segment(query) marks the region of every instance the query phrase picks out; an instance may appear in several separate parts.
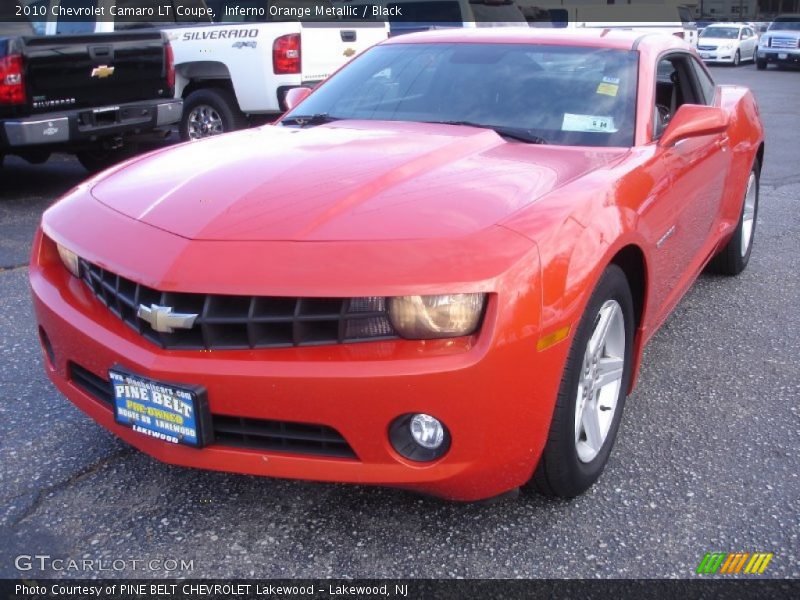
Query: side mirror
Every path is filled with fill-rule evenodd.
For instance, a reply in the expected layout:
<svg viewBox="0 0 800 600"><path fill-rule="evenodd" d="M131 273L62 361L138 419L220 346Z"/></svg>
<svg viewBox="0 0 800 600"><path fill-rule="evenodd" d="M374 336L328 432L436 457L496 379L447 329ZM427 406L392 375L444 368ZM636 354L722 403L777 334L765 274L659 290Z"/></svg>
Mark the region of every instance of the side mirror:
<svg viewBox="0 0 800 600"><path fill-rule="evenodd" d="M729 127L729 117L727 112L720 108L701 105L684 104L678 108L658 141L660 147L671 147L681 140L688 138L714 134L723 132Z"/></svg>
<svg viewBox="0 0 800 600"><path fill-rule="evenodd" d="M285 102L287 110L291 110L303 101L307 97L311 94L312 90L306 87L295 87L287 91L285 98Z"/></svg>

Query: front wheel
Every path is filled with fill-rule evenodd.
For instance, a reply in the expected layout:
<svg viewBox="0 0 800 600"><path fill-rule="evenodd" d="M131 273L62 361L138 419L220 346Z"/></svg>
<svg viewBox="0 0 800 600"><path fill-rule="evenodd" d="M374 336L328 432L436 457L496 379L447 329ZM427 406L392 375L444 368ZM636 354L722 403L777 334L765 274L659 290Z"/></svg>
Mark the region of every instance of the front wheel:
<svg viewBox="0 0 800 600"><path fill-rule="evenodd" d="M710 264L711 270L724 275L737 275L743 271L748 264L752 249L755 230L759 198L759 165L755 163L749 175L742 208L737 226L730 240L715 257Z"/></svg>
<svg viewBox="0 0 800 600"><path fill-rule="evenodd" d="M739 66L741 61L741 55L739 50L737 50L733 58L733 63L732 63L734 67Z"/></svg>
<svg viewBox="0 0 800 600"><path fill-rule="evenodd" d="M759 70L764 70L767 68L767 64L766 60L756 59L756 68Z"/></svg>
<svg viewBox="0 0 800 600"><path fill-rule="evenodd" d="M573 339L560 387L546 445L533 477L526 487L546 495L571 498L587 490L601 475L609 457L619 426L632 372L634 317L632 295L625 275L617 265L610 265L604 272L593 293Z"/></svg>

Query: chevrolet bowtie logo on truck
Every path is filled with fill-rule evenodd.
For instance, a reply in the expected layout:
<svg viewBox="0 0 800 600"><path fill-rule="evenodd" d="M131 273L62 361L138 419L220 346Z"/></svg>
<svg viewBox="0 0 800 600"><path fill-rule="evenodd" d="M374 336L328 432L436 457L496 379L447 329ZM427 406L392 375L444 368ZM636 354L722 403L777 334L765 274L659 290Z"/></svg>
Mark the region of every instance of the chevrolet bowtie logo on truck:
<svg viewBox="0 0 800 600"><path fill-rule="evenodd" d="M353 48L348 48L344 50L343 55L348 58L352 57L356 52Z"/></svg>
<svg viewBox="0 0 800 600"><path fill-rule="evenodd" d="M99 78L101 79L109 77L114 74L115 70L113 66L102 65L97 67L93 68L91 75L92 78Z"/></svg>

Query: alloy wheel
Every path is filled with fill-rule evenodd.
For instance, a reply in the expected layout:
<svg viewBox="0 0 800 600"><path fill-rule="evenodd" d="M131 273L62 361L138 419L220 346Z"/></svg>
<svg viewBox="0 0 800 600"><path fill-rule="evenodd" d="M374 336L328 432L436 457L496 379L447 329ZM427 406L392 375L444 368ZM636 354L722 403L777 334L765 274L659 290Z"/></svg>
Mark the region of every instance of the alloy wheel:
<svg viewBox="0 0 800 600"><path fill-rule="evenodd" d="M618 302L612 299L605 302L600 309L596 318L594 328L585 349L575 405L575 441L578 458L585 463L591 462L599 453L607 437L615 415L625 366L625 326L623 312Z"/></svg>
<svg viewBox="0 0 800 600"><path fill-rule="evenodd" d="M752 242L755 220L755 215L757 200L757 186L755 173L751 172L749 178L744 203L741 231L741 240L740 247L741 257L745 256Z"/></svg>
<svg viewBox="0 0 800 600"><path fill-rule="evenodd" d="M190 113L188 117L188 135L190 139L195 140L224 133L224 127L222 118L217 110L211 106L207 105L197 105Z"/></svg>

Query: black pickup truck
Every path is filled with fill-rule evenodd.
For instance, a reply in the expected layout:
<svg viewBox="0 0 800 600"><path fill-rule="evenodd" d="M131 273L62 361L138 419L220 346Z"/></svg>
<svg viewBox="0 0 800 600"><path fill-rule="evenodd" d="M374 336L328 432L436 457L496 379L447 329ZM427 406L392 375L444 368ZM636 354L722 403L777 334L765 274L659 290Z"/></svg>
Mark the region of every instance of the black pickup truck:
<svg viewBox="0 0 800 600"><path fill-rule="evenodd" d="M53 151L74 153L82 164L91 171L102 169L130 154L131 141L154 134L181 120L182 102L173 98L175 77L171 48L164 34L156 30L130 30L121 32L50 37L36 35L32 24L16 15L17 0L0 0L0 162L5 154L17 155L35 164L46 161Z"/></svg>

